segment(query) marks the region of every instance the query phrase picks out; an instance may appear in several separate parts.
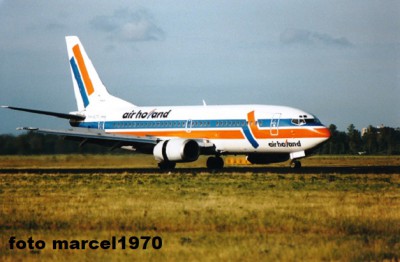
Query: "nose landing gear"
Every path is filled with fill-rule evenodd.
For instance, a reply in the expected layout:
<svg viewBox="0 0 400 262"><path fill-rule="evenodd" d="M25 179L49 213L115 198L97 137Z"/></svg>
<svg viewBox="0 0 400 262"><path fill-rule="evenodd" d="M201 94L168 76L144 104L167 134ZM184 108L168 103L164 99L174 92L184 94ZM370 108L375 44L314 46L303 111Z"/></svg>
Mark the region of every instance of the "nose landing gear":
<svg viewBox="0 0 400 262"><path fill-rule="evenodd" d="M292 169L297 169L301 168L301 162L299 160L295 160L295 159L291 161L290 166Z"/></svg>

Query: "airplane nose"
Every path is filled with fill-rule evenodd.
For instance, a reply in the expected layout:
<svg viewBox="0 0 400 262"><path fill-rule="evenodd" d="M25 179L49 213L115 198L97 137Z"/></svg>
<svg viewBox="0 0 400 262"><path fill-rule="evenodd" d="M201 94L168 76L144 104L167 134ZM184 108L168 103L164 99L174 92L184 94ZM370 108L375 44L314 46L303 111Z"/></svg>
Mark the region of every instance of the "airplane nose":
<svg viewBox="0 0 400 262"><path fill-rule="evenodd" d="M331 133L329 129L330 128L325 127L321 130L323 135L322 136L326 139L324 140L328 140L331 136Z"/></svg>

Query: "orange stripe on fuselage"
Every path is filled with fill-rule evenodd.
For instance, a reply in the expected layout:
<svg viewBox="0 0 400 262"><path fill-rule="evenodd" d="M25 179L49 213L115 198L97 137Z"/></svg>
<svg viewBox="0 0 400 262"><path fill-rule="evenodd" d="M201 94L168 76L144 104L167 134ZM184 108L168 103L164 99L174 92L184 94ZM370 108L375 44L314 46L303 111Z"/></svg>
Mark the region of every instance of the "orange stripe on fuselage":
<svg viewBox="0 0 400 262"><path fill-rule="evenodd" d="M328 138L330 135L329 129L328 129L324 127L320 128L308 127L310 128L305 127L303 128L283 129L279 129L278 134L277 136L266 135L269 133L269 129L264 131L265 130L260 130L259 134L264 133L264 137L256 137L259 138Z"/></svg>
<svg viewBox="0 0 400 262"><path fill-rule="evenodd" d="M255 111L252 111L248 113L247 116L250 129L255 138L259 139L260 138L267 138L266 135L267 132L266 131L262 131L257 128L257 124L255 118Z"/></svg>
<svg viewBox="0 0 400 262"><path fill-rule="evenodd" d="M191 132L186 132L186 130L168 130L164 131L123 131L111 132L126 135L140 136L169 137L176 137L198 139L245 139L242 130L191 130ZM325 138L330 136L328 128L297 128L295 129L279 129L278 135L270 136L270 129L261 130L257 130L256 134L253 133L257 139L266 139L307 138Z"/></svg>
<svg viewBox="0 0 400 262"><path fill-rule="evenodd" d="M81 53L79 45L75 45L73 48L73 52L77 61L79 69L85 85L86 90L88 95L91 95L94 91L93 85L90 78L85 64Z"/></svg>
<svg viewBox="0 0 400 262"><path fill-rule="evenodd" d="M248 113L247 117L248 117L249 124L251 131L256 139L279 138L327 138L331 136L328 128L324 127L319 128L311 127L293 128L289 129L285 129L279 128L275 131L278 134L272 136L270 132L271 129L259 129L255 117L255 112L253 111Z"/></svg>
<svg viewBox="0 0 400 262"><path fill-rule="evenodd" d="M239 130L217 130L213 131L207 130L191 130L191 132L187 132L184 130L172 130L168 131L132 131L116 132L116 133L125 135L144 136L167 137L179 137L183 138L204 139L244 139L243 133Z"/></svg>

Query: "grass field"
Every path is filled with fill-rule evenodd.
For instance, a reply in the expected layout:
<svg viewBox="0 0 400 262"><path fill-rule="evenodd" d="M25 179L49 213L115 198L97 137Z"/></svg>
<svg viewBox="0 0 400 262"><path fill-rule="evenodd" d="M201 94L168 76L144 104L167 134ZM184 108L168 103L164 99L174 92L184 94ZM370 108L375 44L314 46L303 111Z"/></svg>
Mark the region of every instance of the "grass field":
<svg viewBox="0 0 400 262"><path fill-rule="evenodd" d="M0 261L85 260L95 261L118 260L208 261L337 260L344 261L391 260L400 259L400 175L364 174L342 175L333 174L285 175L269 173L192 173L185 174L51 174L0 174ZM162 249L122 249L119 245L116 249L54 250L51 244L53 240L111 240L114 235L119 239L123 236L160 236L163 242ZM13 235L17 240L42 240L47 246L42 249L10 249L9 240ZM59 156L57 166L73 166L82 161L80 156ZM98 156L85 156L86 160L94 158L100 167L127 162L112 156L100 162ZM331 161L331 165L339 164L335 158L311 158L309 163ZM129 167L141 159L134 155L128 163ZM30 165L23 157L18 165L26 167ZM384 160L368 158L372 164ZM399 158L392 158L390 165L397 162ZM46 161L36 159L32 164L42 166L36 162ZM142 162L152 166L152 162L146 159ZM351 163L357 160L347 159Z"/></svg>
<svg viewBox="0 0 400 262"><path fill-rule="evenodd" d="M131 154L115 155L92 155L48 155L16 156L0 156L0 168L77 168L82 167L91 168L95 167L102 168L116 167L123 168L134 168L138 167L143 168L153 168L157 167L157 163L152 155ZM394 166L400 166L400 156L348 156L339 155L335 156L315 156L302 159L303 166L366 166L370 165L385 166L389 165ZM225 158L225 166L243 165L245 158L242 156L230 156ZM178 163L176 167L205 167L207 157L200 157L198 161L189 163ZM273 164L267 166L280 166L285 167L289 166L289 161L281 163Z"/></svg>

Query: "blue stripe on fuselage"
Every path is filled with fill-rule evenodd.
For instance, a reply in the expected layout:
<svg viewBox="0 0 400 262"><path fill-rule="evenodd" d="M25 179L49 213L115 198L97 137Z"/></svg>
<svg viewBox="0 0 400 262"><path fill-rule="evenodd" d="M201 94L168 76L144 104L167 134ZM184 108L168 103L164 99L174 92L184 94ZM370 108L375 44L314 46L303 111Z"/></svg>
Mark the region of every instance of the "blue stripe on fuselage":
<svg viewBox="0 0 400 262"><path fill-rule="evenodd" d="M256 141L251 132L248 126L246 125L247 126L243 126L242 129L245 136L250 143L254 148L258 148L259 146L258 142Z"/></svg>
<svg viewBox="0 0 400 262"><path fill-rule="evenodd" d="M162 129L187 128L186 126L187 120L138 120L130 120L113 121L105 121L105 129L149 129L147 128L156 129ZM195 129L212 128L223 129L240 128L247 127L247 123L246 120L230 119L225 119L217 120L192 120L192 125L189 129ZM300 127L292 123L291 124L291 119L280 119L278 128L287 127ZM257 121L260 128L270 128L271 123L271 119L261 119ZM99 122L80 122L79 126L87 128L97 128ZM301 125L301 127L313 127L324 126L319 123L308 123L304 125ZM265 130L269 132L269 129Z"/></svg>

